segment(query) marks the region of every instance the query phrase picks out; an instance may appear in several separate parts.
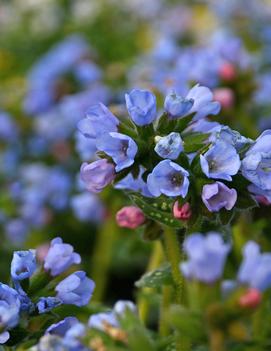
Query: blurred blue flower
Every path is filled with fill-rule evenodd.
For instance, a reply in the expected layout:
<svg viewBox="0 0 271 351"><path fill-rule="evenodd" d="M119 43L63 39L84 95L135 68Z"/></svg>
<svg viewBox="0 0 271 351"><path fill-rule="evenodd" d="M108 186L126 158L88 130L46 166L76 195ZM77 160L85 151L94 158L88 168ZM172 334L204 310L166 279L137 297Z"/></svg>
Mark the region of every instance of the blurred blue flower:
<svg viewBox="0 0 271 351"><path fill-rule="evenodd" d="M179 165L169 160L164 160L159 163L148 176L147 181L148 188L152 195L156 197L160 196L162 194L169 196L182 196L183 198L187 195L189 184L188 178L189 174L186 170Z"/></svg>
<svg viewBox="0 0 271 351"><path fill-rule="evenodd" d="M84 222L100 222L104 217L105 213L105 209L99 198L94 194L87 192L84 193L76 195L71 198L71 206L76 217L80 220Z"/></svg>
<svg viewBox="0 0 271 351"><path fill-rule="evenodd" d="M210 232L205 236L199 233L190 235L184 242L184 250L188 256L188 261L181 263L180 268L186 278L193 279L206 283L212 283L221 278L223 272L225 261L230 249L230 245L223 242L222 236L218 233Z"/></svg>

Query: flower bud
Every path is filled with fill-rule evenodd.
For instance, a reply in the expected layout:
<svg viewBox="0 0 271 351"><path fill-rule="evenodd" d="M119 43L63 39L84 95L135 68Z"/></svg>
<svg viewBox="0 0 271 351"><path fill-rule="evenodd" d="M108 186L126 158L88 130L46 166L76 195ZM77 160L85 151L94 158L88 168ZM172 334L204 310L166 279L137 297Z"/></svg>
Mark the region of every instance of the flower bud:
<svg viewBox="0 0 271 351"><path fill-rule="evenodd" d="M123 227L127 228L134 229L140 226L145 222L145 218L144 214L138 207L134 206L126 206L117 212L116 217L117 224L121 227Z"/></svg>
<svg viewBox="0 0 271 351"><path fill-rule="evenodd" d="M232 90L228 88L216 88L214 92L214 100L218 101L224 109L229 109L233 107L234 101L234 95Z"/></svg>
<svg viewBox="0 0 271 351"><path fill-rule="evenodd" d="M236 69L233 64L227 62L222 65L221 66L219 70L219 74L220 78L226 81L231 81L235 79L236 77Z"/></svg>
<svg viewBox="0 0 271 351"><path fill-rule="evenodd" d="M174 204L173 209L173 216L178 219L183 220L187 220L191 218L192 214L192 212L190 204L188 202L180 206L180 205L177 200Z"/></svg>
<svg viewBox="0 0 271 351"><path fill-rule="evenodd" d="M255 308L260 304L262 299L262 295L260 291L259 290L254 288L249 288L246 293L240 297L239 301L239 305L243 308Z"/></svg>

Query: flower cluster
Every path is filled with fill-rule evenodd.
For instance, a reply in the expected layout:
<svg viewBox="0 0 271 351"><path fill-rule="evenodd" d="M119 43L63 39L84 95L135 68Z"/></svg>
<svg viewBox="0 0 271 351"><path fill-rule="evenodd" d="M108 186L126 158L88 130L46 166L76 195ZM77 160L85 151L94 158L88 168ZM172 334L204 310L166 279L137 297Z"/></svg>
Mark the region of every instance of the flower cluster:
<svg viewBox="0 0 271 351"><path fill-rule="evenodd" d="M11 273L12 287L2 283L0 285L1 334L0 335L0 342L3 344L10 341L13 343L13 336L18 328L25 329L30 322L35 316L50 312L53 309L63 304L82 306L88 304L94 290L95 286L94 282L86 276L85 271L76 271L67 276L63 276L73 265L81 263L81 258L79 254L75 253L71 245L63 243L61 238L56 238L52 241L48 251L44 258L43 266L38 267L35 250L17 251L13 252L13 258L11 264ZM22 342L27 333L25 332L19 341Z"/></svg>
<svg viewBox="0 0 271 351"><path fill-rule="evenodd" d="M83 163L81 169L81 177L87 189L92 192L99 192L105 187L114 181L116 188L126 189L141 194L146 197L157 198L161 196L169 201L173 201L171 209L175 215L173 204L176 200L181 203L194 203L193 210L197 207L199 212L208 216L208 213L231 210L235 207L240 208L238 203L246 201L246 206L250 207L256 205L249 194L262 196L269 201L271 186L270 149L271 145L270 130L266 131L255 141L245 137L225 126L207 120L207 116L217 114L220 109L219 103L214 101L212 92L206 87L196 85L184 96L180 96L173 93L166 96L162 115L158 118L158 108L155 95L149 91L135 89L125 96L126 104L130 119L118 119L102 104L95 105L90 108L85 119L81 120L78 125L79 131L88 139L95 140L96 146L100 159L91 163ZM198 197L197 193L201 194L201 206Z"/></svg>

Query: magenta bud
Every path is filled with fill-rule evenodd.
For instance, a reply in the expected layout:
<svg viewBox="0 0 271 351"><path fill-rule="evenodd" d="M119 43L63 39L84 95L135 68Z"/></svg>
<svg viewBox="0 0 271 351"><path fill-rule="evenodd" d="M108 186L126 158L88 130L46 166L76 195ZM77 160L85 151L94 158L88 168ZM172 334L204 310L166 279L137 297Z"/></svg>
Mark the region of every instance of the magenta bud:
<svg viewBox="0 0 271 351"><path fill-rule="evenodd" d="M117 212L116 217L117 224L121 227L130 228L130 229L134 229L142 225L145 221L145 216L141 209L135 206L126 206L121 209Z"/></svg>
<svg viewBox="0 0 271 351"><path fill-rule="evenodd" d="M258 203L262 205L267 206L271 205L271 203L265 196L261 195L256 195L255 197Z"/></svg>
<svg viewBox="0 0 271 351"><path fill-rule="evenodd" d="M226 81L231 81L235 79L236 77L236 69L234 65L230 63L226 62L227 63L222 64L220 68L219 69L219 74L220 78Z"/></svg>
<svg viewBox="0 0 271 351"><path fill-rule="evenodd" d="M234 101L234 95L233 91L229 88L218 88L214 90L214 100L219 102L224 109L229 109L233 107Z"/></svg>
<svg viewBox="0 0 271 351"><path fill-rule="evenodd" d="M182 205L181 206L177 200L174 204L173 209L173 216L178 219L183 220L187 220L191 218L192 214L192 212L190 204L188 202Z"/></svg>
<svg viewBox="0 0 271 351"><path fill-rule="evenodd" d="M254 288L249 288L246 293L239 298L239 305L243 308L255 308L260 304L262 299L262 295L260 291Z"/></svg>

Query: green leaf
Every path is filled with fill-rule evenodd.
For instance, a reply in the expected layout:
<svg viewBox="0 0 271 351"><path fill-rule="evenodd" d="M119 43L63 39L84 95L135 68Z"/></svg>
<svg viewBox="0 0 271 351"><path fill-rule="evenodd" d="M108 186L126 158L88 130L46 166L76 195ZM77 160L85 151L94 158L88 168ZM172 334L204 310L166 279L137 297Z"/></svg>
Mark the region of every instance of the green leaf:
<svg viewBox="0 0 271 351"><path fill-rule="evenodd" d="M154 199L152 198L146 198L139 194L135 193L130 193L131 201L141 209L147 217L153 220L168 226L176 228L182 228L186 227L186 223L174 218L172 214L173 200L166 199L166 200L162 197Z"/></svg>
<svg viewBox="0 0 271 351"><path fill-rule="evenodd" d="M146 288L144 287L153 288L159 288L163 285L169 285L173 284L173 281L171 271L171 267L169 263L166 263L157 269L153 271L147 273L142 276L139 281L138 281L134 284L139 288Z"/></svg>
<svg viewBox="0 0 271 351"><path fill-rule="evenodd" d="M187 134L182 137L184 142L184 149L186 153L195 152L202 148L206 142L209 135L210 134L205 134L194 132L196 133L191 133Z"/></svg>

